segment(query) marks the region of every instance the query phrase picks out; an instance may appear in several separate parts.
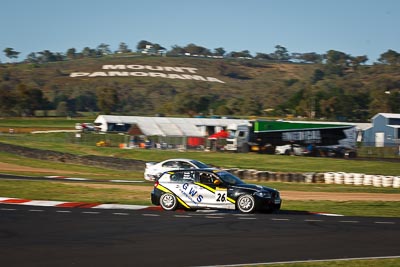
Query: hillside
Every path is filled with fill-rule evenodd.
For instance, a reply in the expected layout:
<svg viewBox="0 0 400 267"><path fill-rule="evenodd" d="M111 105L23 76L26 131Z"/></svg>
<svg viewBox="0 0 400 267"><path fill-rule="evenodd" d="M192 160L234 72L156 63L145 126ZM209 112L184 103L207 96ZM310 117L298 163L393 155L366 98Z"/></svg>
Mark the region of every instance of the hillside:
<svg viewBox="0 0 400 267"><path fill-rule="evenodd" d="M287 115L309 117L323 117L329 119L365 120L377 112L400 112L398 105L400 83L399 66L380 65L351 67L335 65L313 64L280 63L251 59L227 59L180 57L136 56L118 56L114 55L96 58L88 58L41 64L22 63L0 65L0 95L0 115L28 115L39 114L36 110L53 109L57 115L72 115L86 111L132 115L176 114L183 115L256 115L285 117ZM384 93L388 90L396 90L391 95ZM41 97L33 104L25 103ZM38 91L42 92L43 96L38 96Z"/></svg>

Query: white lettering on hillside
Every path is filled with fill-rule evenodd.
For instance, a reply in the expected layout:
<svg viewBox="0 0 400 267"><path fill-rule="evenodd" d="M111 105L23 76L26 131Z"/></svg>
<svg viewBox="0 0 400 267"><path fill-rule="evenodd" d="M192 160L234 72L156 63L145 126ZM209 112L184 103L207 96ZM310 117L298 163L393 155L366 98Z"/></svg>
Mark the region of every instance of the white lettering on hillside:
<svg viewBox="0 0 400 267"><path fill-rule="evenodd" d="M88 77L92 78L97 77L142 77L165 78L172 79L191 80L211 82L225 83L225 82L213 77L205 77L198 75L191 75L197 73L198 68L184 67L170 67L143 65L124 65L118 64L116 65L103 65L101 70L109 70L111 71L88 72L75 72L70 74L70 77L74 78L79 77ZM169 72L176 72L174 73L167 73ZM159 72L153 72L155 71L161 71ZM119 71L124 70L126 71Z"/></svg>
<svg viewBox="0 0 400 267"><path fill-rule="evenodd" d="M102 69L105 70L123 70L127 69L138 70L143 70L143 69L155 71L177 72L183 72L196 73L197 69L198 68L184 67L170 67L166 66L166 67L159 66L139 65L103 65Z"/></svg>

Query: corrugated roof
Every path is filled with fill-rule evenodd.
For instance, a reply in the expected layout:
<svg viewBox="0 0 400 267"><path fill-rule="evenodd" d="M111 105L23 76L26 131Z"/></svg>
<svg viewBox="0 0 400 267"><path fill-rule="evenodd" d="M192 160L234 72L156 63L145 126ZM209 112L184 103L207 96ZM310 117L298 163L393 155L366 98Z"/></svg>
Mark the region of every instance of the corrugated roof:
<svg viewBox="0 0 400 267"><path fill-rule="evenodd" d="M392 113L379 113L375 115L372 118L372 120L376 118L376 117L380 115L386 118L396 118L400 119L400 114Z"/></svg>
<svg viewBox="0 0 400 267"><path fill-rule="evenodd" d="M231 124L247 124L249 120L235 119L227 119L191 118L161 117L151 117L129 116L100 115L96 118L95 122L100 122L122 124L136 124L140 128L144 135L167 136L182 136L203 137L204 133L202 126L214 126L226 127Z"/></svg>

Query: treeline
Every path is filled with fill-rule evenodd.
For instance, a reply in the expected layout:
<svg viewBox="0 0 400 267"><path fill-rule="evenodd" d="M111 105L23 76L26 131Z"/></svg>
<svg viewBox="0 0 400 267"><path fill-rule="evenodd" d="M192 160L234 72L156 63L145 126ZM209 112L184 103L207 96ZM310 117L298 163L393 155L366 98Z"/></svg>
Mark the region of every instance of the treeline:
<svg viewBox="0 0 400 267"><path fill-rule="evenodd" d="M172 46L170 50L168 50L159 44L150 42L142 39L136 46L136 53L141 53L155 55L180 56L214 56L228 58L251 59L255 59L286 62L309 63L326 63L333 58L337 61L346 61L348 65L357 66L365 63L370 59L365 55L357 56L353 56L340 51L330 50L324 54L319 54L314 52L302 53L295 52L291 54L285 46L275 45L275 51L271 53L266 53L258 52L253 56L249 50L235 51L228 52L222 47L211 49L193 44L192 43L182 47L177 45ZM125 54L133 52L125 42L121 42L116 51L111 51L109 44L102 43L95 48L86 47L79 51L75 48L68 49L65 53L46 50L39 52L32 52L28 54L24 62L35 63L43 63L85 58L100 57L115 54ZM376 63L381 64L400 64L400 53L390 49L382 54ZM13 48L8 47L3 50L5 56L11 60L18 58L20 53Z"/></svg>
<svg viewBox="0 0 400 267"><path fill-rule="evenodd" d="M73 48L64 53L54 53L47 50L29 54L24 64L0 64L0 116L35 116L40 110L45 115L67 116L72 116L88 111L106 114L142 115L167 114L239 116L246 115L287 117L287 116L349 121L366 121L378 112L400 113L400 54L393 50L389 50L381 54L377 62L371 65L366 65L368 58L364 56L352 56L340 51L330 50L322 55L315 53L289 53L285 47L276 46L274 52L268 54L258 53L253 57L248 50L227 52L222 48L210 49L192 44L183 47L175 46L168 50L158 44L140 40L134 53L124 42L120 44L118 50L112 52L107 44L102 44L93 49L87 47L79 52ZM76 59L104 57L117 54L130 55L130 53L177 56L218 57L238 60L215 60L208 63L207 68L212 68L212 73L229 80L226 85L188 82L182 81L181 84L164 80L119 79L82 81L74 83L56 82L54 78L62 78L65 74L59 64L44 64L50 62L67 62L74 63ZM20 53L10 47L2 51L11 59L16 59ZM287 74L292 66L299 66L291 73Z"/></svg>

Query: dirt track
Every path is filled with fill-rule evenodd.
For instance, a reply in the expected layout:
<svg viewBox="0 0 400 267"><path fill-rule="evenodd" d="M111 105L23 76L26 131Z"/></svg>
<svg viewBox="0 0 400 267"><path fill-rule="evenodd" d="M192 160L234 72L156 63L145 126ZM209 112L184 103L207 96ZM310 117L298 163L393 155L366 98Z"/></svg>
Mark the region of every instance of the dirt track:
<svg viewBox="0 0 400 267"><path fill-rule="evenodd" d="M9 163L6 163L0 162L0 171L17 171L28 172L43 173L47 173L62 172L59 170L55 171L55 170L44 168L39 168L23 166L18 165ZM79 174L79 172L76 172L63 170L62 173L63 174Z"/></svg>

